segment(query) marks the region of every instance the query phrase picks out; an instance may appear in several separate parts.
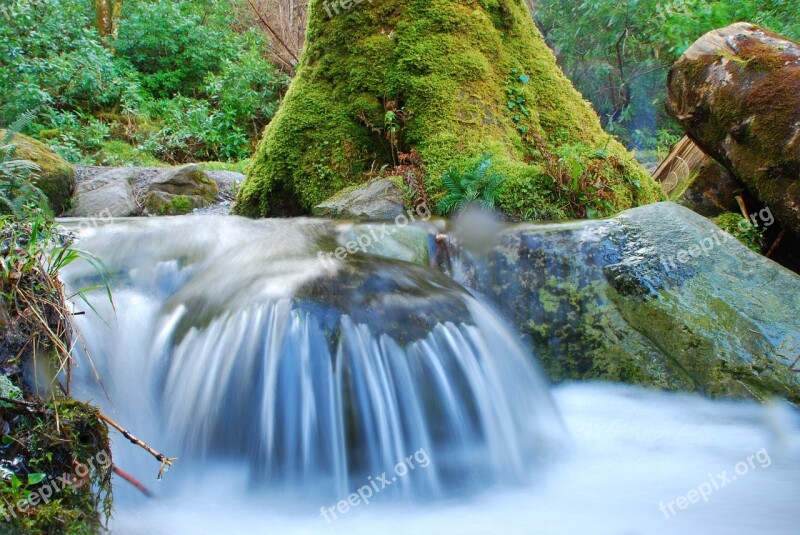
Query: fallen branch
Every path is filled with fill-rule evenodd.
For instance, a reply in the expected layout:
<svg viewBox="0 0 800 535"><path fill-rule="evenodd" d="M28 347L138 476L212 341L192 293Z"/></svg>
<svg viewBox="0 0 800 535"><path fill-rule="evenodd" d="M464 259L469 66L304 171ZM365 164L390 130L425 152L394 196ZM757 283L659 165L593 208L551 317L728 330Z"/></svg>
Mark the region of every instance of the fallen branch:
<svg viewBox="0 0 800 535"><path fill-rule="evenodd" d="M101 413L98 413L98 417L117 430L132 443L140 447L152 455L161 463L161 467L158 473L157 479L161 479L165 470L173 464L178 458L169 458L158 452L142 441L134 436L121 426L107 416Z"/></svg>

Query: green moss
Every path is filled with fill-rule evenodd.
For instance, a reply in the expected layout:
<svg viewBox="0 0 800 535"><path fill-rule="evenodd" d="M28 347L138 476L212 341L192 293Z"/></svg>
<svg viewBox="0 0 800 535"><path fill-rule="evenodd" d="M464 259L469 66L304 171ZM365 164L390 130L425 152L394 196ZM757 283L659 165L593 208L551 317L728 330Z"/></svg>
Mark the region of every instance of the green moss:
<svg viewBox="0 0 800 535"><path fill-rule="evenodd" d="M198 162L197 165L202 169L206 171L229 171L244 174L248 166L252 164L252 159L246 159L238 162Z"/></svg>
<svg viewBox="0 0 800 535"><path fill-rule="evenodd" d="M194 171L190 173L188 177L190 181L197 185L196 189L194 190L193 195L201 198L210 203L214 202L219 191L218 187L215 181L198 168ZM180 195L173 199L173 204L177 201L179 206L191 205L190 199L184 195Z"/></svg>
<svg viewBox="0 0 800 535"><path fill-rule="evenodd" d="M192 204L190 199L187 196L179 195L172 198L172 214L184 214L190 212L192 209Z"/></svg>
<svg viewBox="0 0 800 535"><path fill-rule="evenodd" d="M412 0L405 2L382 0L359 4L329 20L319 0L310 1L307 39L297 74L276 117L266 129L237 200L236 212L251 216L301 215L339 190L364 181L365 171L394 165L397 153L417 148L427 171L426 186L434 203L445 193L439 177L451 166L461 166L487 152L510 179L498 202L503 210L517 217L565 218L577 215L569 198L560 191L557 180L550 178L538 147L555 154L565 146L573 147L583 170L591 167L598 158L609 161L600 178L609 193L593 208L600 215L661 199L660 189L621 145L604 134L597 116L561 72L533 22L526 6L520 0ZM514 84L515 95L525 100L529 114L520 122L508 110L507 81L517 79L511 72L524 73L528 81ZM395 114L396 133L390 135L385 125L388 112Z"/></svg>
<svg viewBox="0 0 800 535"><path fill-rule="evenodd" d="M730 333L758 333L757 325L727 300L703 294L702 303L690 297L692 293L679 290L660 291L658 298L625 297L613 292L614 300L626 320L641 332L669 358L672 366L683 371L702 392L711 397L749 398L766 401L778 395L796 404L800 402L800 397L792 373L783 362L774 356L766 340L758 336L746 335L731 340ZM706 285L707 281L699 279L688 283L694 285Z"/></svg>
<svg viewBox="0 0 800 535"><path fill-rule="evenodd" d="M75 186L75 172L73 167L51 149L42 143L30 137L17 133L13 138L12 143L16 145L15 156L35 163L40 167L35 183L47 197L50 207L54 214L59 215L69 207L73 190ZM0 129L0 137L4 137L7 133Z"/></svg>

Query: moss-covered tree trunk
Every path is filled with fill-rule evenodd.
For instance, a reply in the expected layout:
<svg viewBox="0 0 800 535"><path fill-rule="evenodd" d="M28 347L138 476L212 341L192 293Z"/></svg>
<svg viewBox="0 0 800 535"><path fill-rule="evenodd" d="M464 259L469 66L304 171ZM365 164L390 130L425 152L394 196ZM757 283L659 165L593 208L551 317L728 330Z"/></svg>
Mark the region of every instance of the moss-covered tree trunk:
<svg viewBox="0 0 800 535"><path fill-rule="evenodd" d="M493 156L494 169L507 175L498 204L507 214L522 218L561 218L607 214L661 198L660 189L625 149L602 130L598 117L558 68L554 58L534 24L524 0L379 0L337 3L311 0L306 43L295 78L278 113L266 130L238 199L236 212L252 216L279 216L303 214L338 190L379 174L392 174L393 169L413 147L419 154L426 170L424 182L434 201L443 194L440 175L451 166L469 166L487 152Z"/></svg>

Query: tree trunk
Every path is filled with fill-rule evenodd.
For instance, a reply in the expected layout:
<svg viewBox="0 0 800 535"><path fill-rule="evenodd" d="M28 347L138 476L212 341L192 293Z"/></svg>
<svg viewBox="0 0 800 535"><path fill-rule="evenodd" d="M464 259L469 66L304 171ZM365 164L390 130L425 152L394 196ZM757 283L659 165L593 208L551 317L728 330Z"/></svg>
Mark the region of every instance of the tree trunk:
<svg viewBox="0 0 800 535"><path fill-rule="evenodd" d="M690 137L707 153L721 163L763 203L772 209L779 221L800 234L800 45L749 23L737 23L726 28L708 33L696 42L672 68L669 77L668 111L679 120Z"/></svg>
<svg viewBox="0 0 800 535"><path fill-rule="evenodd" d="M95 0L95 12L96 26L99 32L102 37L113 37L116 33L116 23L121 15L122 10L123 0Z"/></svg>
<svg viewBox="0 0 800 535"><path fill-rule="evenodd" d="M469 167L488 152L492 157L493 169L508 176L498 199L502 211L519 218L566 218L588 214L604 215L662 198L659 187L620 144L603 131L596 114L560 70L534 23L524 0L310 0L306 43L293 82L274 120L268 126L238 198L237 213L253 216L303 215L337 191L377 175L392 175L414 148L425 168L424 185L434 201L444 195L441 174L451 166Z"/></svg>

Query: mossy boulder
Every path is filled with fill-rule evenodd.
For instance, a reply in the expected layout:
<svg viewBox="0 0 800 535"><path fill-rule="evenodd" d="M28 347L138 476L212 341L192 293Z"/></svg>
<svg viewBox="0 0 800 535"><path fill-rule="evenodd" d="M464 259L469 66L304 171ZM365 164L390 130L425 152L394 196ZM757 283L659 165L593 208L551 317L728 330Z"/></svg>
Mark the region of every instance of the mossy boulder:
<svg viewBox="0 0 800 535"><path fill-rule="evenodd" d="M251 216L281 216L309 214L313 207L347 186L362 183L371 171L387 168L389 173L414 148L426 170L423 182L434 202L444 194L440 175L451 166L468 166L490 153L496 170L508 177L499 199L499 208L515 218L559 218L607 214L663 198L658 186L621 145L602 130L598 116L564 76L521 0L377 0L361 3L330 18L320 0L311 0L306 44L294 80L274 120L268 125L238 196L236 213Z"/></svg>
<svg viewBox="0 0 800 535"><path fill-rule="evenodd" d="M800 90L800 45L750 23L739 23L708 33L691 46L672 68L669 77L668 110L681 124L698 146L726 167L760 201L771 208L780 222L800 235Z"/></svg>
<svg viewBox="0 0 800 535"><path fill-rule="evenodd" d="M192 164L177 168L172 168L159 172L154 178L149 187L145 200L145 208L147 213L151 215L180 215L188 213L197 208L203 208L215 202L219 193L219 188L215 181L196 165Z"/></svg>
<svg viewBox="0 0 800 535"><path fill-rule="evenodd" d="M28 136L21 134L15 134L11 142L16 145L15 157L32 161L39 166L40 170L37 174L35 183L47 197L51 210L58 216L70 206L70 200L76 184L74 168L53 150L46 145ZM0 137L5 137L6 132L0 129Z"/></svg>
<svg viewBox="0 0 800 535"><path fill-rule="evenodd" d="M609 220L543 226L527 224L508 228L500 234L501 244L488 254L471 255L468 250L460 252L460 280L490 297L516 323L554 381L591 379L617 381L672 390L701 392L714 397L766 399L778 395L800 405L800 376L789 368L800 352L800 277L752 251L703 217L674 203L659 203L625 212Z"/></svg>

